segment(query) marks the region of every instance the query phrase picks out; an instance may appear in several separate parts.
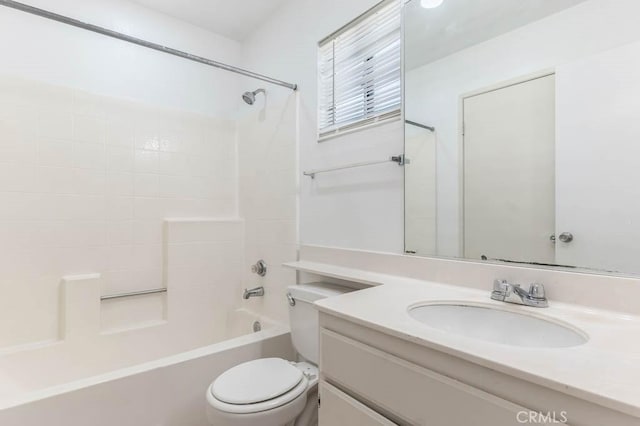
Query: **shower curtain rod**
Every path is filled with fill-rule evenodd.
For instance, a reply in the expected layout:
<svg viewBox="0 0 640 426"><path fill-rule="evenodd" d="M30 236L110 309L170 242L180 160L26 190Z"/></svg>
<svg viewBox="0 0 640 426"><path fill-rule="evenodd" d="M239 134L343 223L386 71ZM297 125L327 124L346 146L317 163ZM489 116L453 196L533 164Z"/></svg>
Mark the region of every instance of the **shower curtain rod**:
<svg viewBox="0 0 640 426"><path fill-rule="evenodd" d="M222 63L151 42L98 26L80 21L72 18L11 0L0 0L0 5L79 28L90 31L137 45L203 64L239 74L288 88L292 90L297 90L297 85L276 79L247 70Z"/></svg>
<svg viewBox="0 0 640 426"><path fill-rule="evenodd" d="M432 132L435 132L435 127L429 126L413 121L409 120L405 120L405 123L418 127L428 130Z"/></svg>

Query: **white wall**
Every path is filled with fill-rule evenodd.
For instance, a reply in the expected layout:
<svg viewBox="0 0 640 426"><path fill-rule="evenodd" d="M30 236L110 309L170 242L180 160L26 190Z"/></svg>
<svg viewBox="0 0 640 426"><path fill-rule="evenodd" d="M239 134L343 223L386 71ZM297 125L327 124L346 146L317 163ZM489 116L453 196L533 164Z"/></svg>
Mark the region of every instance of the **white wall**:
<svg viewBox="0 0 640 426"><path fill-rule="evenodd" d="M0 348L58 339L59 289L62 276L90 273L102 273L102 294L141 290L163 286L162 220L167 217L237 217L236 112L240 102L239 76L9 9L0 6L0 26L4 35L0 40L0 286L2 293L0 331ZM237 63L241 52L238 43L126 2L111 0L34 1L32 4L113 29L223 61ZM151 296L104 307L103 322L124 327L156 319L162 310ZM235 292L241 281L237 275L224 280ZM243 255L236 252L238 265Z"/></svg>
<svg viewBox="0 0 640 426"><path fill-rule="evenodd" d="M236 215L235 122L211 117L95 95L77 90L3 76L0 84L0 288L5 296L0 300L0 347L58 339L58 295L62 276L93 273L102 274L102 295L163 287L163 218L168 217L223 217ZM151 297L119 302L117 312L107 319L118 315L123 326L159 318Z"/></svg>
<svg viewBox="0 0 640 426"><path fill-rule="evenodd" d="M636 18L640 12L640 3L633 0L591 0L496 38L411 71L406 75L406 113L408 119L436 126L438 138L438 252L444 256L460 256L460 220L459 195L461 188L459 178L460 151L459 146L459 100L461 95L505 81L555 67L636 40L640 37L640 29Z"/></svg>
<svg viewBox="0 0 640 426"><path fill-rule="evenodd" d="M238 325L247 334L254 319L234 310L237 305L237 284L240 280L244 225L242 220L196 219L173 219L165 222L165 235L162 246L162 266L158 265L156 270L166 278L155 285L168 287L167 293L100 301L100 294L113 291L112 272L66 276L61 280L54 275L43 276L40 282L16 279L23 291L18 292L6 283L3 272L2 291L9 296L2 303L2 343L15 338L34 338L34 332L50 325L54 339L59 329L59 340L0 350L0 407L8 401L22 398L30 393L204 346L233 337ZM47 270L42 265L58 266L63 260L68 268L86 267L83 251L90 253L87 257L99 263L104 250L99 247L44 248L36 247L27 252L20 250L16 256L7 256L3 249L2 256L19 261L30 253L43 254L33 260L36 273ZM127 289L144 289L148 282L131 280ZM122 271L123 276L135 278L138 274ZM59 315L51 314L51 305L60 309ZM40 310L34 310L29 304L36 300ZM43 262L42 257L47 254L52 258L51 262ZM70 253L82 258L74 260ZM125 247L116 247L127 254ZM30 297L22 299L23 293Z"/></svg>
<svg viewBox="0 0 640 426"><path fill-rule="evenodd" d="M252 107L244 108L248 112L238 123L239 187L240 214L246 222L245 247L245 262L243 266L242 284L244 288L265 287L265 296L241 302L242 306L282 322L288 323L288 306L285 295L287 286L297 284L295 271L283 268L282 263L297 260L298 227L297 222L297 202L298 198L296 121L297 95L288 89L265 86L267 91L266 96L260 96ZM264 278L252 273L250 267L260 259L267 263L267 273ZM247 82L246 88L253 90L256 82Z"/></svg>
<svg viewBox="0 0 640 426"><path fill-rule="evenodd" d="M430 256L437 254L436 181L437 164L436 159L436 145L437 141L436 134L429 130L406 124L405 131L405 154L408 162L405 166L405 192L410 195L405 201L405 250L419 255Z"/></svg>
<svg viewBox="0 0 640 426"><path fill-rule="evenodd" d="M239 103L237 76L228 72L178 58L14 10L0 6L0 26L4 35L0 40L0 67L3 73L12 74L119 98L130 98L167 107L183 109L226 117L233 115ZM28 4L164 45L231 64L240 62L241 48L239 43L192 25L122 0L26 0Z"/></svg>
<svg viewBox="0 0 640 426"><path fill-rule="evenodd" d="M383 159L403 152L402 127L399 121L385 126L317 143L317 43L323 38L375 5L377 0L357 0L348 2L336 0L290 0L244 44L245 67L299 84L298 130L300 157L299 178L303 170L328 167L355 162ZM300 178L300 242L397 252L403 251L403 172L401 167L390 163L382 165L318 176L314 182L308 177Z"/></svg>

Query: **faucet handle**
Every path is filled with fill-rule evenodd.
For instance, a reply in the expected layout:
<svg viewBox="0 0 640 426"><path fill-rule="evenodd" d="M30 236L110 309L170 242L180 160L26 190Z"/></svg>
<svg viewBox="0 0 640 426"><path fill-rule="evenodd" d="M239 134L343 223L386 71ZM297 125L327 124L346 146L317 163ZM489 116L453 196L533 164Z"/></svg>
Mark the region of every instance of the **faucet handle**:
<svg viewBox="0 0 640 426"><path fill-rule="evenodd" d="M266 275L267 271L267 265L265 261L261 259L261 260L257 261L257 263L251 266L251 272L263 277Z"/></svg>
<svg viewBox="0 0 640 426"><path fill-rule="evenodd" d="M546 295L544 285L539 283L532 283L529 288L529 295L531 298L538 299L546 299Z"/></svg>
<svg viewBox="0 0 640 426"><path fill-rule="evenodd" d="M502 280L496 279L493 284L493 291L495 292L506 293L508 289L508 283L506 280Z"/></svg>
<svg viewBox="0 0 640 426"><path fill-rule="evenodd" d="M493 300L504 301L507 296L508 298L509 290L509 285L506 280L502 280L496 279L493 284L493 290L491 293L491 297Z"/></svg>

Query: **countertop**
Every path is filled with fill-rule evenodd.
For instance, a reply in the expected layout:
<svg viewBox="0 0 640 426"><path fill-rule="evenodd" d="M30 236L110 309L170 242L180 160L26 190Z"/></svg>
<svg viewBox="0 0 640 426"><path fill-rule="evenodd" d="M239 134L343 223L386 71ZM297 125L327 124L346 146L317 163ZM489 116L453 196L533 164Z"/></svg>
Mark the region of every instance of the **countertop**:
<svg viewBox="0 0 640 426"><path fill-rule="evenodd" d="M494 370L640 418L640 317L551 301L549 308L533 308L491 300L489 287L485 292L469 288L406 278L325 264L301 261L285 265L299 270L370 285L372 287L315 302L321 311L414 343L437 350ZM588 334L589 340L582 345L565 348L525 348L487 342L449 333L431 328L409 316L408 307L418 304L434 302L458 302L496 306L501 309L519 313L531 314L570 324Z"/></svg>

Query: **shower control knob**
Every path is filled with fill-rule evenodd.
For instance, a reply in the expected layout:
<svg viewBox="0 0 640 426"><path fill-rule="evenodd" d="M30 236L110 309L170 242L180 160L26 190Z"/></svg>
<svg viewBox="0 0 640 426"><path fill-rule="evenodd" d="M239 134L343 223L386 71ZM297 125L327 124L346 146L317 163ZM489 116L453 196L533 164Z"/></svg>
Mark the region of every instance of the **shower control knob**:
<svg viewBox="0 0 640 426"><path fill-rule="evenodd" d="M251 272L263 277L266 275L267 271L267 266L265 261L260 259L257 263L251 266Z"/></svg>
<svg viewBox="0 0 640 426"><path fill-rule="evenodd" d="M572 239L574 238L572 234L568 232L564 232L560 234L558 238L559 240L560 241L564 243L569 243L574 240Z"/></svg>

